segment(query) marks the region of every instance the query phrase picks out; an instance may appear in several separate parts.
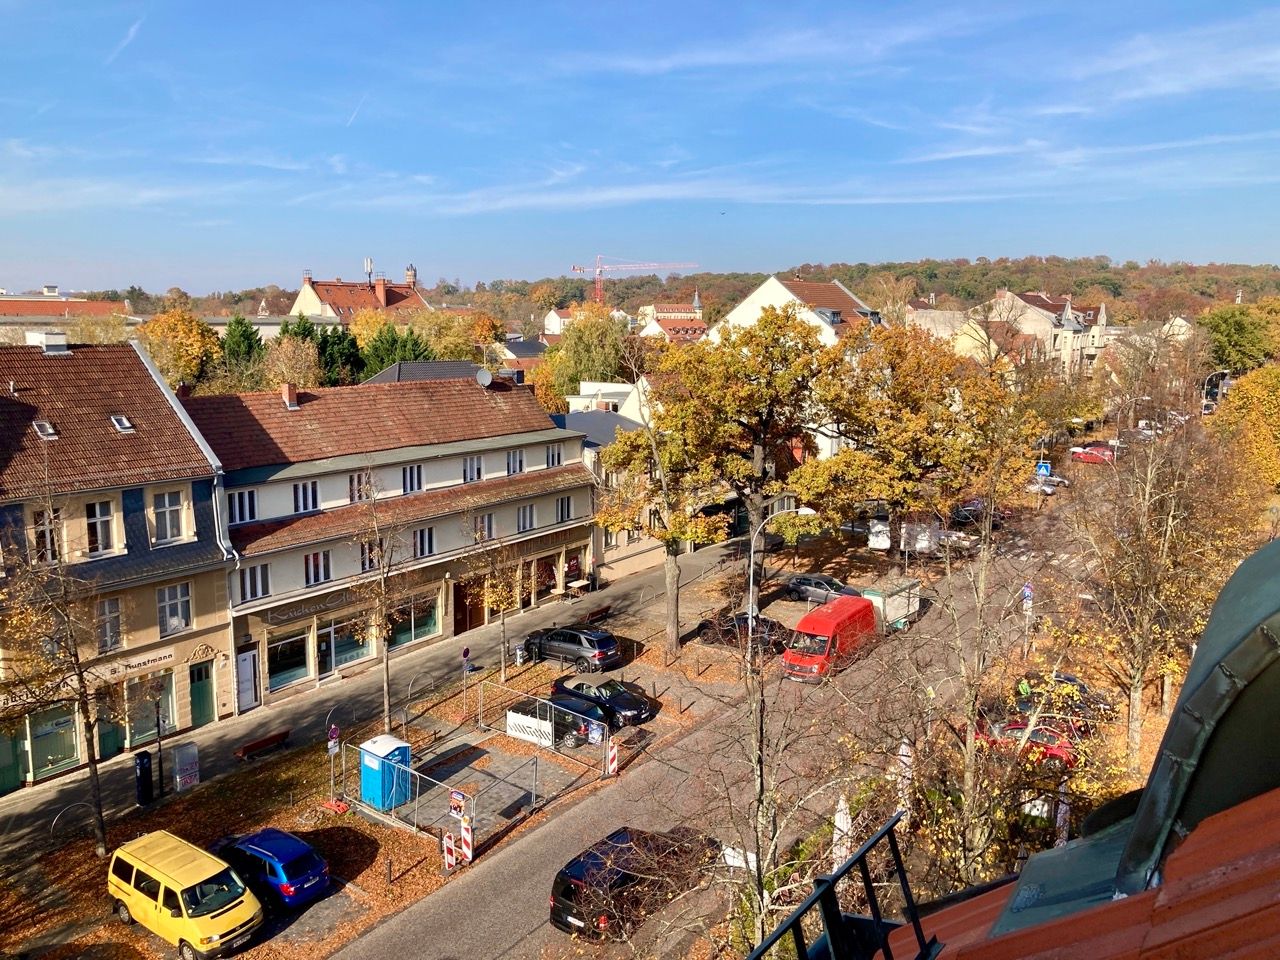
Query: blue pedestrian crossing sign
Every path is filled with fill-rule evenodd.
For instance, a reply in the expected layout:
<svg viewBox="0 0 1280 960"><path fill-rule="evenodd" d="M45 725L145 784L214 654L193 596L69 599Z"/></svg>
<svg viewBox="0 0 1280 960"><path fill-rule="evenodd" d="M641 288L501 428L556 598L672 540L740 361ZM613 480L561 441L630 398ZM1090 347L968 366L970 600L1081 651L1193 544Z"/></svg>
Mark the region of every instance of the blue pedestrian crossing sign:
<svg viewBox="0 0 1280 960"><path fill-rule="evenodd" d="M1024 601L1028 601L1032 599L1034 595L1034 590L1030 580L1024 583L1022 590L1022 597Z"/></svg>
<svg viewBox="0 0 1280 960"><path fill-rule="evenodd" d="M1046 461L1038 461L1036 467L1037 476L1046 477L1051 476L1052 470L1050 462Z"/></svg>

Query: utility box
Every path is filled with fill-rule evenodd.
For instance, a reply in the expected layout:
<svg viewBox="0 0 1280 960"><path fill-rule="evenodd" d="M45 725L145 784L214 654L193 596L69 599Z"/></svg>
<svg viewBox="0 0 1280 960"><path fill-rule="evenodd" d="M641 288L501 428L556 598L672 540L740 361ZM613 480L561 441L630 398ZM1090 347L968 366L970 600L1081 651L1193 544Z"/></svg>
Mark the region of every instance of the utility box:
<svg viewBox="0 0 1280 960"><path fill-rule="evenodd" d="M380 735L365 742L359 746L361 765L361 802L381 812L387 812L407 802L410 796L411 764L410 744L391 735Z"/></svg>
<svg viewBox="0 0 1280 960"><path fill-rule="evenodd" d="M144 806L152 802L154 797L154 786L152 770L152 763L150 751L142 750L134 754L135 770L135 785L136 803L140 806Z"/></svg>

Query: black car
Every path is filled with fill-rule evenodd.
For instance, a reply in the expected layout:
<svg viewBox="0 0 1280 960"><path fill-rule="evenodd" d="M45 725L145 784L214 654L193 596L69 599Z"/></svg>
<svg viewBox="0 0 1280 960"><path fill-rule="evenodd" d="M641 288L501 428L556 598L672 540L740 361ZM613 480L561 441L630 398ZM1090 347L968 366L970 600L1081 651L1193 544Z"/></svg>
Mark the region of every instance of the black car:
<svg viewBox="0 0 1280 960"><path fill-rule="evenodd" d="M553 693L580 699L603 710L613 728L618 729L624 726L635 725L645 722L653 717L653 707L650 699L632 687L614 679L608 679L599 683L564 675L553 682Z"/></svg>
<svg viewBox="0 0 1280 960"><path fill-rule="evenodd" d="M1115 706L1104 695L1092 690L1075 675L1055 671L1047 676L1034 672L1026 674L1019 682L1015 691L1015 709L1019 714L1030 715L1038 710L1041 717L1055 718L1067 724L1074 730L1081 733L1090 733L1095 725L1114 719L1116 712Z"/></svg>
<svg viewBox="0 0 1280 960"><path fill-rule="evenodd" d="M951 520L954 526L970 526L983 524L990 513L991 529L996 530L1001 529L1007 513L999 508L992 509L988 501L984 498L975 498L956 505L951 514Z"/></svg>
<svg viewBox="0 0 1280 960"><path fill-rule="evenodd" d="M578 673L595 672L609 669L622 663L622 655L616 639L609 630L587 624L574 624L565 626L534 630L528 635L524 643L526 654L531 661L545 658L571 662Z"/></svg>
<svg viewBox="0 0 1280 960"><path fill-rule="evenodd" d="M762 616L755 616L753 624L749 624L750 619L747 613L741 612L704 619L695 630L699 641L705 644L716 644L734 646L741 650L746 649L750 629L751 638L758 648L770 654L780 654L793 632L778 621Z"/></svg>
<svg viewBox="0 0 1280 960"><path fill-rule="evenodd" d="M604 939L627 939L644 918L680 894L699 886L704 869L719 853L718 843L693 831L647 832L624 826L570 860L553 880L550 902L550 923L560 930L585 937Z"/></svg>
<svg viewBox="0 0 1280 960"><path fill-rule="evenodd" d="M554 739L552 746L572 749L587 743L601 743L607 735L610 719L603 708L574 696L562 694L554 694L544 699L530 697L507 706L507 711L545 722L551 720ZM509 717L508 724L513 722Z"/></svg>

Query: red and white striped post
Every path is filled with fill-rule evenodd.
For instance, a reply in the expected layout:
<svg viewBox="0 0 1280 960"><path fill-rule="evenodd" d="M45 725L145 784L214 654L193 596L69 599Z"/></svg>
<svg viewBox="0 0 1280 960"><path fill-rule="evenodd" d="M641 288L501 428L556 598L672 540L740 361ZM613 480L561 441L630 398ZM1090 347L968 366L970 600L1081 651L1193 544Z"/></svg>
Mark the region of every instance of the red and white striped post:
<svg viewBox="0 0 1280 960"><path fill-rule="evenodd" d="M464 817L461 822L461 831L460 835L461 845L461 856L464 862L471 863L473 859L473 834L471 821L469 817Z"/></svg>
<svg viewBox="0 0 1280 960"><path fill-rule="evenodd" d="M446 871L452 871L456 866L456 856L454 838L451 833L445 833L443 837L444 864Z"/></svg>
<svg viewBox="0 0 1280 960"><path fill-rule="evenodd" d="M607 761L607 772L609 776L616 776L618 772L618 759L617 744L611 737L608 744Z"/></svg>

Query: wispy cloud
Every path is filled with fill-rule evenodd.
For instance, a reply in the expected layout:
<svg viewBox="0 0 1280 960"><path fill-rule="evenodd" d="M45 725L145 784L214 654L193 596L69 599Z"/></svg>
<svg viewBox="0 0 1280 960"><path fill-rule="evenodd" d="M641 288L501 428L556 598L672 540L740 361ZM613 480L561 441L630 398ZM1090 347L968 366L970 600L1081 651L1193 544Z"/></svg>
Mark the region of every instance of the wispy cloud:
<svg viewBox="0 0 1280 960"><path fill-rule="evenodd" d="M271 154L267 152L231 153L212 153L184 158L187 163L216 166L258 168L286 172L302 172L313 168L311 163Z"/></svg>
<svg viewBox="0 0 1280 960"><path fill-rule="evenodd" d="M261 184L251 181L239 181L216 184L147 184L116 178L67 177L0 181L0 217L47 212L77 212L89 209L128 209L169 204L222 203L260 188Z"/></svg>
<svg viewBox="0 0 1280 960"><path fill-rule="evenodd" d="M110 52L104 61L104 65L111 65L123 51L132 43L144 21L146 17L142 17L132 23L125 35Z"/></svg>
<svg viewBox="0 0 1280 960"><path fill-rule="evenodd" d="M357 117L368 99L368 93L366 92L362 97L348 118L345 124L346 127L350 127Z"/></svg>

